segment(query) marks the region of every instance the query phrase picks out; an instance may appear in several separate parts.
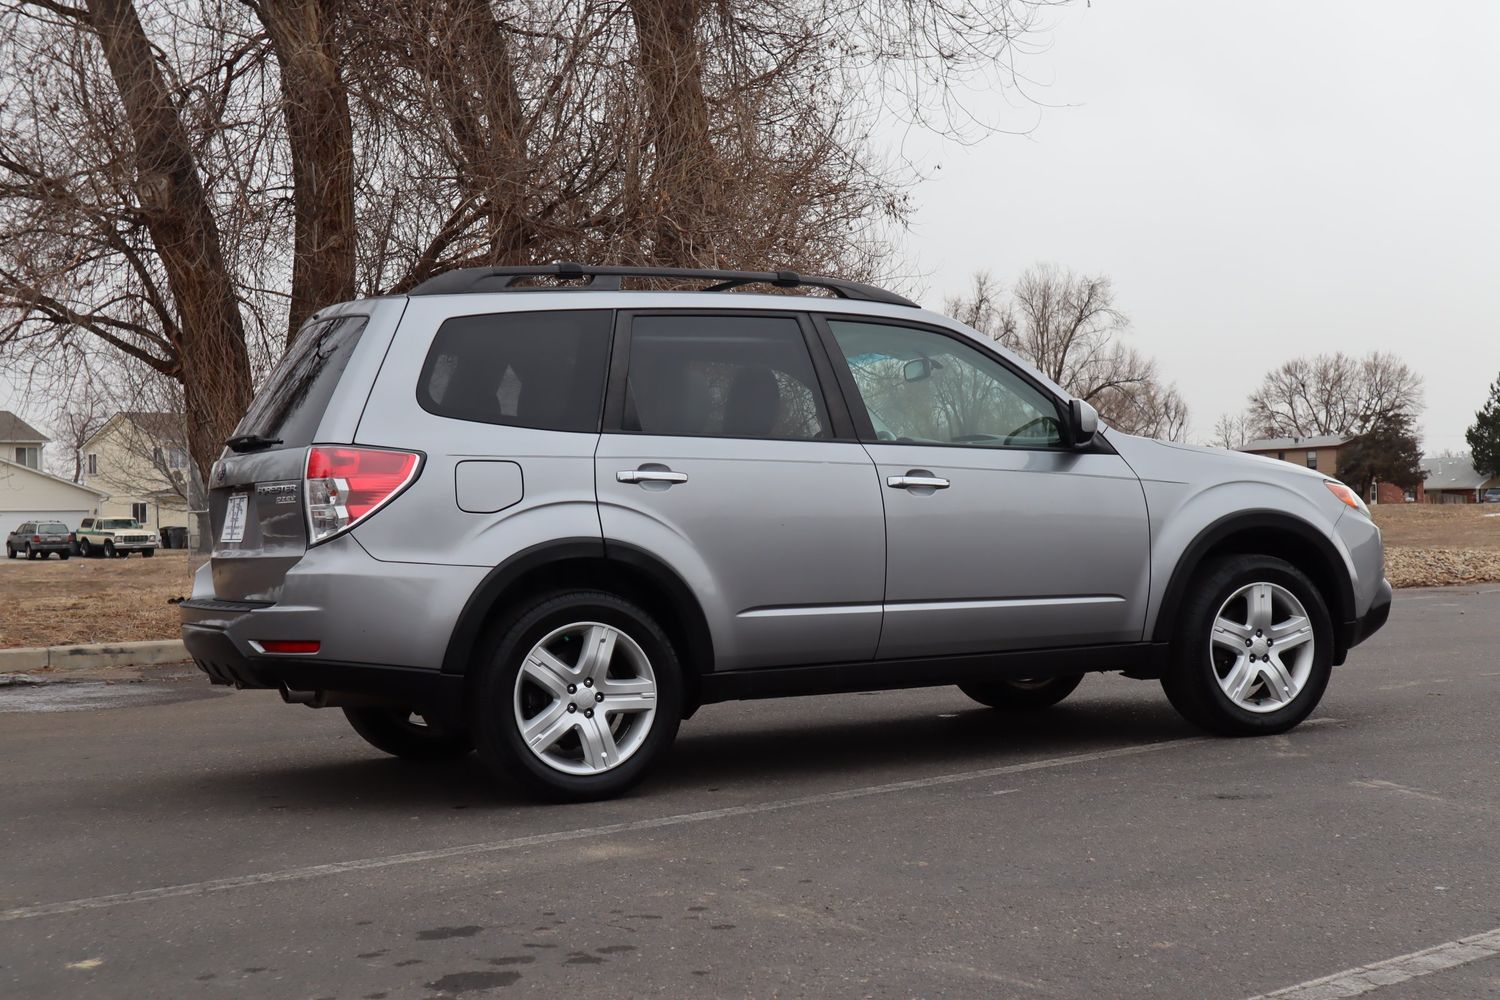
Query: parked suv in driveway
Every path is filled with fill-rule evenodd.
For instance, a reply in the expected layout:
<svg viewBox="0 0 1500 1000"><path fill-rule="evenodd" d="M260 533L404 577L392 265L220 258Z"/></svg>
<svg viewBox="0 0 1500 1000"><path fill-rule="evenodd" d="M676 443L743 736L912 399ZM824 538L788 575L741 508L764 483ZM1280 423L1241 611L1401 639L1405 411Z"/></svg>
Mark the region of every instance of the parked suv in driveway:
<svg viewBox="0 0 1500 1000"><path fill-rule="evenodd" d="M55 521L34 521L21 524L7 536L5 545L7 557L13 559L24 554L27 559L45 558L52 553L57 553L60 559L67 560L70 554L69 531L65 524Z"/></svg>
<svg viewBox="0 0 1500 1000"><path fill-rule="evenodd" d="M706 702L953 683L979 702L1007 712L1043 709L1066 697L1089 671L1159 679L1172 703L1195 724L1219 734L1283 733L1314 710L1336 664L1385 621L1391 600L1379 533L1356 493L1317 472L1270 459L1133 437L1100 425L1093 410L981 335L880 288L791 274L559 267L451 271L404 294L331 306L308 321L211 471L213 554L181 608L187 649L215 682L281 690L288 702L339 707L374 746L405 758L450 758L476 747L491 771L548 797L578 800L615 794L638 780L672 743L680 721ZM639 278L700 286L699 292L620 289ZM827 295L734 293L755 283Z"/></svg>

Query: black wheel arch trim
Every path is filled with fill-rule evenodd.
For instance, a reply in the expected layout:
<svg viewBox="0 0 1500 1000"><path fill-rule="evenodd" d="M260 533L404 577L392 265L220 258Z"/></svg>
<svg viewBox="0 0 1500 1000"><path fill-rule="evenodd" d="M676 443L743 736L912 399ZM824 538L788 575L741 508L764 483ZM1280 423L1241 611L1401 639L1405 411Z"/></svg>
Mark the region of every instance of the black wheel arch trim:
<svg viewBox="0 0 1500 1000"><path fill-rule="evenodd" d="M693 592L677 572L652 553L630 544L594 537L576 537L548 541L517 552L491 570L474 590L457 619L445 651L441 669L444 674L465 674L475 646L490 624L498 600L519 579L554 562L575 559L600 559L618 563L645 577L667 596L681 619L689 649L679 651L684 667L684 681L690 683L691 676L713 669L712 643L706 618ZM578 586L588 586L588 581L580 580Z"/></svg>
<svg viewBox="0 0 1500 1000"><path fill-rule="evenodd" d="M1185 598L1191 581L1208 552L1221 542L1239 533L1268 530L1288 533L1308 544L1319 560L1325 574L1335 585L1334 600L1329 608L1335 633L1340 636L1340 648L1335 651L1335 663L1341 662L1347 647L1342 641L1341 626L1354 619L1355 600L1352 583L1343 560L1325 534L1303 519L1282 511L1267 509L1234 512L1217 519L1202 530L1187 547L1173 570L1156 615L1151 641L1162 643L1170 641L1172 625Z"/></svg>

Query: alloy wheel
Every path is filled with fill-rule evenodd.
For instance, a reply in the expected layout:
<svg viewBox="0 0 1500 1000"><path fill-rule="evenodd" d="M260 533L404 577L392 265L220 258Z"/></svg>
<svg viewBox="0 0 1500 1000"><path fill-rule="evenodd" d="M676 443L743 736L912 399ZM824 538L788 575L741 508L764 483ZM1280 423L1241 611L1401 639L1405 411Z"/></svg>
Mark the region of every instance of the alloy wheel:
<svg viewBox="0 0 1500 1000"><path fill-rule="evenodd" d="M1268 713L1284 708L1298 696L1310 677L1314 663L1315 641L1313 624L1303 604L1290 590L1275 583L1258 582L1239 587L1222 603L1213 624L1209 650L1219 687L1234 705L1249 712Z"/></svg>
<svg viewBox="0 0 1500 1000"><path fill-rule="evenodd" d="M640 749L650 733L657 707L657 682L650 663L640 645L619 628L596 622L577 622L554 629L532 647L517 674L514 693L514 718L523 742L535 756L554 770L573 775L597 775L621 765Z"/></svg>

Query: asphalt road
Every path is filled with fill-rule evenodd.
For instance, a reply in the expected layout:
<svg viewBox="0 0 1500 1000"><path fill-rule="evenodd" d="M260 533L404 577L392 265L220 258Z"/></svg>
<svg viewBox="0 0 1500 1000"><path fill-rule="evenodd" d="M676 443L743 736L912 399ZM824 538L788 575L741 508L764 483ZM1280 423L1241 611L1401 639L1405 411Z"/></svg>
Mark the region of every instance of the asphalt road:
<svg viewBox="0 0 1500 1000"><path fill-rule="evenodd" d="M1500 587L1399 593L1391 623L1337 671L1322 709L1284 738L1203 739L1176 718L1154 683L1092 675L1068 703L1020 721L973 706L955 688L710 706L685 725L673 757L658 777L625 801L543 808L498 796L475 761L433 770L388 759L367 748L334 712L286 707L271 693L220 693L195 680L71 695L49 689L0 693L0 997L178 997L399 998L553 996L1247 998L1336 975L1285 997L1462 998L1500 995L1500 722Z"/></svg>

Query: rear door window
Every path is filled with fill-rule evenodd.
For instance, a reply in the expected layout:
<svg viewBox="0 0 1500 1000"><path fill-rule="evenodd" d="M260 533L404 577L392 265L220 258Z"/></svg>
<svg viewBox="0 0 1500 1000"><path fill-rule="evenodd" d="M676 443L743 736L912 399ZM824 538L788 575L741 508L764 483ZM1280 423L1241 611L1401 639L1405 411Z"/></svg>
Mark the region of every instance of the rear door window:
<svg viewBox="0 0 1500 1000"><path fill-rule="evenodd" d="M681 315L646 315L633 318L622 429L654 435L784 439L814 439L831 437L829 419L799 322L788 316Z"/></svg>
<svg viewBox="0 0 1500 1000"><path fill-rule="evenodd" d="M310 322L300 331L287 353L273 371L236 431L236 436L252 434L281 441L287 447L299 447L311 444L338 382L352 355L367 322L364 316L344 316Z"/></svg>
<svg viewBox="0 0 1500 1000"><path fill-rule="evenodd" d="M516 312L455 317L444 322L437 331L418 380L418 402L427 412L462 420L561 431L598 432L614 315L607 309L574 311Z"/></svg>

